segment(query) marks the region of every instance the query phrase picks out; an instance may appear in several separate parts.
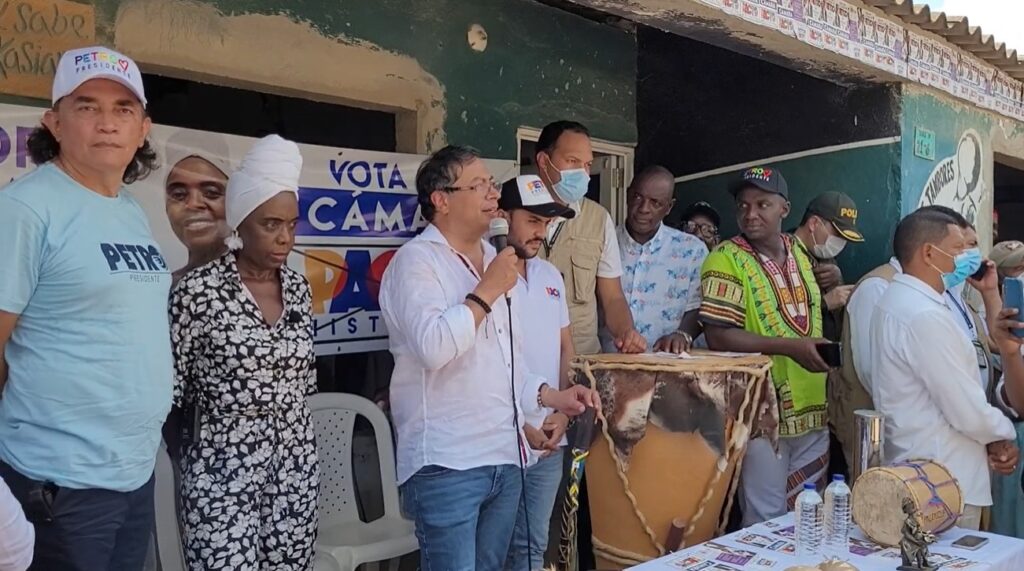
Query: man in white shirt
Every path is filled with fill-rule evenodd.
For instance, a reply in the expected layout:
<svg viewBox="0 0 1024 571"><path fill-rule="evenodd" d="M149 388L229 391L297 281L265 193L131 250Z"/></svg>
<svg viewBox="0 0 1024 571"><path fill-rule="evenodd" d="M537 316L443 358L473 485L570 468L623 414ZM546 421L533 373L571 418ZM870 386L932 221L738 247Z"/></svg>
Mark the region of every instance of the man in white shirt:
<svg viewBox="0 0 1024 571"><path fill-rule="evenodd" d="M1007 464L1015 466L1019 452L1013 442L1016 434L1011 423L999 410L989 404L977 378L976 354L949 312L943 293L977 269L957 219L941 211L917 211L900 222L894 238L894 249L904 273L895 277L878 304L871 322L871 352L874 363L871 373L872 396L877 409L885 415L885 454L888 461L897 462L913 458L931 458L947 466L960 483L966 506L958 526L977 530L983 507L991 505L989 465L1005 470ZM995 272L991 270L977 285L992 316L998 314L1000 303Z"/></svg>
<svg viewBox="0 0 1024 571"><path fill-rule="evenodd" d="M623 271L621 282L637 330L654 349L678 353L689 349L693 341L701 332L698 316L701 301L700 270L709 250L699 238L664 225L663 221L674 205L675 180L670 171L660 166L650 166L641 171L633 180L627 192L627 221L616 230ZM606 327L601 329L602 348L606 352L616 352L615 339Z"/></svg>
<svg viewBox="0 0 1024 571"><path fill-rule="evenodd" d="M498 253L482 239L498 208L499 188L474 149L448 146L432 155L418 170L416 184L420 208L430 225L418 236L401 247L382 276L380 301L396 365L391 380L391 405L397 437L397 474L405 510L415 520L423 570L499 569L505 563L523 485L519 471L525 462L526 448L520 431L523 415L547 407L575 415L598 403L594 391L578 386L560 392L543 379L529 374L513 335L520 325L505 301L518 280L515 251L510 247Z"/></svg>
<svg viewBox="0 0 1024 571"><path fill-rule="evenodd" d="M3 479L0 479L0 571L25 571L32 562L35 535L33 526L27 520L20 504Z"/></svg>
<svg viewBox="0 0 1024 571"><path fill-rule="evenodd" d="M556 121L544 127L535 146L535 159L539 176L560 202L572 208L577 214L572 220L560 219L550 225L541 255L559 269L567 286L569 311L575 351L581 355L601 352L598 313L613 337L615 350L625 353L639 353L646 349L645 339L636 331L620 282L622 271L614 224L609 213L598 203L586 197L589 188L590 170L594 159L589 132L583 124L570 121Z"/></svg>
<svg viewBox="0 0 1024 571"><path fill-rule="evenodd" d="M844 361L837 377L830 377L829 394L829 419L831 427L841 444L848 466L853 464L853 448L857 445L854 410L873 408L870 391L870 370L873 362L871 350L871 321L874 311L894 276L902 273L902 267L896 257L892 257L888 262L866 274L856 285L847 305L842 334ZM962 294L966 284L962 284L942 294L950 313L978 354L979 379L984 388L988 386L991 366L987 348L981 340L987 338L984 319L975 313ZM923 207L917 211L937 211L953 217L965 235L967 248L978 248L976 231L963 216L948 207L935 205Z"/></svg>
<svg viewBox="0 0 1024 571"><path fill-rule="evenodd" d="M538 176L523 175L504 183L499 204L502 214L509 222L509 245L513 247L517 256L518 281L513 294L516 300L514 308L522 325L520 332L525 366L533 373L567 387L569 364L574 355L565 288L561 275L553 265L537 257L550 222L559 216L570 220L575 214L571 209L555 201ZM542 568L548 541L549 524L562 475L562 449L568 416L546 409L534 414L526 413L524 430L531 449L530 465L526 472L524 496L518 512L512 545L505 566L508 571Z"/></svg>

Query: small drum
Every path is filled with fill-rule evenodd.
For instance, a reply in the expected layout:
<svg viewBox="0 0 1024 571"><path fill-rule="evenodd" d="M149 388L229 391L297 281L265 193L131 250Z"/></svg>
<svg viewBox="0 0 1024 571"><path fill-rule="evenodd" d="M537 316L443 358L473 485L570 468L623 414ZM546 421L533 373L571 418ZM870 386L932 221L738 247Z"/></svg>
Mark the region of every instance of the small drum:
<svg viewBox="0 0 1024 571"><path fill-rule="evenodd" d="M695 359L662 358L649 355L592 355L578 357L573 364L576 383L597 388L602 400L602 414L585 469L597 569L622 569L650 560L684 545L692 545L713 538L725 526L718 518L735 493L738 467L749 439L762 434L774 440L777 436L777 403L770 375L771 360L762 356L722 356L694 351Z"/></svg>
<svg viewBox="0 0 1024 571"><path fill-rule="evenodd" d="M902 508L904 498L910 498L918 508L920 520L923 529L937 535L953 527L963 512L964 506L962 493L957 481L945 467L936 462L928 460L912 460L866 470L855 482L852 493L852 516L854 521L870 539L884 546L897 546L901 538L901 532L906 516Z"/></svg>

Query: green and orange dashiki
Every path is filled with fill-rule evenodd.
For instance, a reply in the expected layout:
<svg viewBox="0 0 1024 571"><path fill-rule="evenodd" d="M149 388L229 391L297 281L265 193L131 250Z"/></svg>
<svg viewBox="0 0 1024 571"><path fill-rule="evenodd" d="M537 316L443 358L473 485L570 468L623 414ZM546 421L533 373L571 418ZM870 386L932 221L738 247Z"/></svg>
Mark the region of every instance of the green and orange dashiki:
<svg viewBox="0 0 1024 571"><path fill-rule="evenodd" d="M783 235L787 256L785 268L756 251L744 237L736 237L723 242L705 260L701 274L703 299L700 311L700 321L713 325L737 327L761 336L777 338L822 337L821 295L813 274L810 260L802 249L794 247L792 236ZM826 426L826 374L811 373L789 357L773 355L772 378L779 398L781 414L779 436L797 436Z"/></svg>

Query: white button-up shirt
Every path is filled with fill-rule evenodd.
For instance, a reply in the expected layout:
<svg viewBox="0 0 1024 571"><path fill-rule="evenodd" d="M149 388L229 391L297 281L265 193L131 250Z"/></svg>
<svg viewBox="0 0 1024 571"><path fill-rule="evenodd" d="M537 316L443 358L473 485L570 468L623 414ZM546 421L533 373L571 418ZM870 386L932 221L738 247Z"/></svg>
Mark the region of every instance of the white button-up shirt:
<svg viewBox="0 0 1024 571"><path fill-rule="evenodd" d="M457 470L505 464L519 465L523 452L513 422L514 406L520 406L519 427L526 413L537 414L537 392L546 379L530 374L519 347L520 341L510 342L509 327L520 337L519 319L514 313L511 325L504 296L496 301L492 311L477 329L471 310L463 300L479 284L479 278L468 259L454 250L436 227L430 224L421 234L400 248L386 270L381 281L380 302L395 363L390 388L390 402L397 435L397 478L401 484L426 465L437 465ZM485 266L495 257L495 249L483 241ZM518 404L512 399L513 383Z"/></svg>
<svg viewBox="0 0 1024 571"><path fill-rule="evenodd" d="M21 506L4 481L0 478L0 571L22 571L28 568L33 559L34 533L33 525L27 521Z"/></svg>
<svg viewBox="0 0 1024 571"><path fill-rule="evenodd" d="M1016 439L1016 433L1012 424L999 410L989 404L977 378L977 363L974 349L954 320L941 294L922 281L912 276L902 274L895 277L878 304L871 322L872 333L871 350L874 363L871 375L872 395L876 408L885 415L885 454L888 462L919 458L934 459L947 467L960 483L965 503L976 506L987 506L992 504L986 444L996 441Z"/></svg>
<svg viewBox="0 0 1024 571"><path fill-rule="evenodd" d="M867 392L871 393L870 372L872 363L871 354L871 322L875 309L889 285L889 281L879 277L871 277L857 285L847 304L846 311L850 329L850 339L854 365L858 377ZM902 269L897 259L894 257L888 262L898 273L902 273Z"/></svg>
<svg viewBox="0 0 1024 571"><path fill-rule="evenodd" d="M646 244L639 244L632 238L624 225L620 225L616 232L619 249L622 259L622 289L633 317L635 327L651 347L661 337L678 330L684 312L699 309L702 300L700 273L702 265L708 254L707 246L698 238L662 224L655 235ZM600 333L603 351L611 353L617 352L612 335L603 327Z"/></svg>

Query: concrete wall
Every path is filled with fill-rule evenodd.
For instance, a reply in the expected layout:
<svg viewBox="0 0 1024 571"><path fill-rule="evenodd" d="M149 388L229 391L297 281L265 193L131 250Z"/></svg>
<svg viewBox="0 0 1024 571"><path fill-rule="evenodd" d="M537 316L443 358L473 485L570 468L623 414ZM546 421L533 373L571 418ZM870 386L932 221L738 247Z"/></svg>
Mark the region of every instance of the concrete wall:
<svg viewBox="0 0 1024 571"><path fill-rule="evenodd" d="M946 95L911 85L904 85L902 100L903 161L901 170L902 190L902 213L907 214L923 204L941 204L956 209L975 224L984 247L991 246L994 181L994 163L997 155L1011 161L1024 159L1024 124L994 114L960 102ZM915 156L915 140L922 129L934 133L935 146L934 159Z"/></svg>
<svg viewBox="0 0 1024 571"><path fill-rule="evenodd" d="M635 106L636 48L631 34L528 0L209 0L94 0L97 39L134 57L146 72L248 89L393 112L398 115L397 140L400 152L426 152L448 141L471 144L495 159L516 157L515 131L518 126L540 126L552 120L569 117L588 124L598 138L627 142L636 141Z"/></svg>

